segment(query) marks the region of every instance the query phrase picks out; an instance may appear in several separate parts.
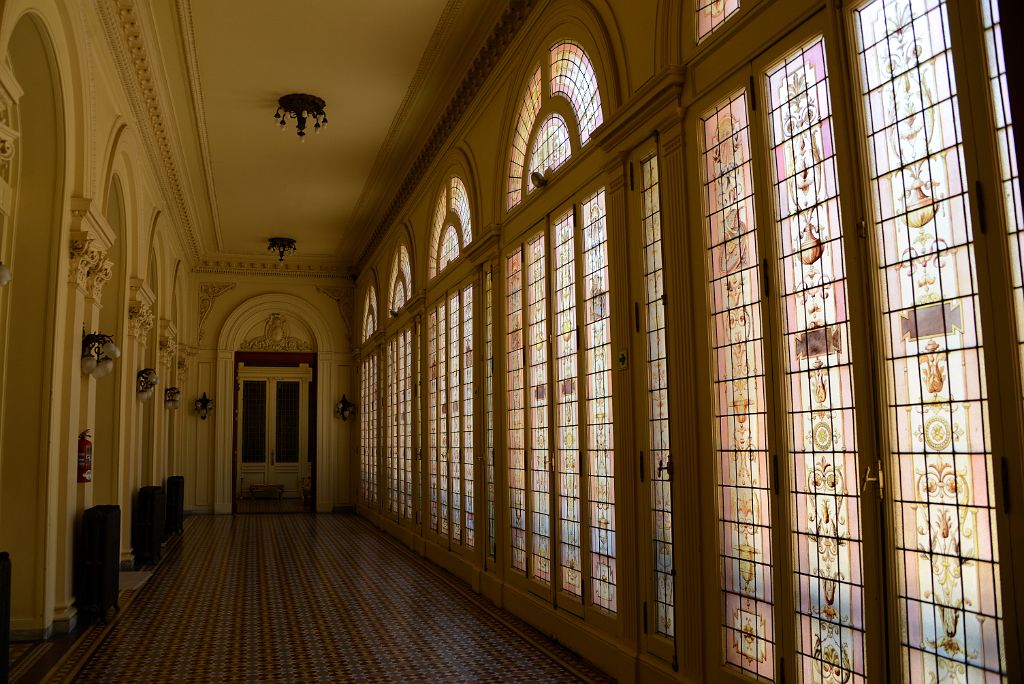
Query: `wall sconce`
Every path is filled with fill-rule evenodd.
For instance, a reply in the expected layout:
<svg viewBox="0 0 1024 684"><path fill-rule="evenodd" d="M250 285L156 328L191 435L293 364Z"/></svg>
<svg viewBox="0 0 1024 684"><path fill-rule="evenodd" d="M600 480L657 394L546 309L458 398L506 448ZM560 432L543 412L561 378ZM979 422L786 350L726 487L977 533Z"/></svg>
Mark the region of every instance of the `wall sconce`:
<svg viewBox="0 0 1024 684"><path fill-rule="evenodd" d="M170 387L165 390L165 407L171 410L176 410L180 405L181 390L177 387Z"/></svg>
<svg viewBox="0 0 1024 684"><path fill-rule="evenodd" d="M13 275L11 270L9 266L0 261L0 287L6 286L12 279Z"/></svg>
<svg viewBox="0 0 1024 684"><path fill-rule="evenodd" d="M98 379L108 375L113 369L113 360L120 357L121 352L111 336L98 332L83 335L82 347L81 368L83 374L90 375Z"/></svg>
<svg viewBox="0 0 1024 684"><path fill-rule="evenodd" d="M136 388L139 401L145 401L152 397L154 389L159 382L159 378L154 368L145 368L138 371Z"/></svg>
<svg viewBox="0 0 1024 684"><path fill-rule="evenodd" d="M335 406L335 414L344 421L345 421L355 413L356 408L355 404L349 401L344 394L342 398Z"/></svg>
<svg viewBox="0 0 1024 684"><path fill-rule="evenodd" d="M194 401L194 408L199 414L201 419L205 420L214 407L214 401L204 392L201 397Z"/></svg>

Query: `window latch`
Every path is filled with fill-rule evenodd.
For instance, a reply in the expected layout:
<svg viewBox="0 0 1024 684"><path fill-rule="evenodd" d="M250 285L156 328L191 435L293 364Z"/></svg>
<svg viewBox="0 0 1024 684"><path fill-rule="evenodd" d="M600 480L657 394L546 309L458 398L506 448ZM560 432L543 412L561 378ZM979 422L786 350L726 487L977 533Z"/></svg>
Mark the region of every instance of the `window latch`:
<svg viewBox="0 0 1024 684"><path fill-rule="evenodd" d="M861 485L862 494L870 483L874 483L877 485L878 495L880 500L884 498L884 472L881 461L879 459L874 475L872 475L872 467L869 465L864 475Z"/></svg>

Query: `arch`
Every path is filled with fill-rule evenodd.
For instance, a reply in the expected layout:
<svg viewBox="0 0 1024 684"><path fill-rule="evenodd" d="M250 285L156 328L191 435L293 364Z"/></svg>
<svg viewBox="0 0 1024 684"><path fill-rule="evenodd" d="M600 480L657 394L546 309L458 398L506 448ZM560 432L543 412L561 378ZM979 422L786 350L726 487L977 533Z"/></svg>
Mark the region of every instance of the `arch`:
<svg viewBox="0 0 1024 684"><path fill-rule="evenodd" d="M291 294L281 293L271 293L252 297L239 304L232 312L221 327L217 345L218 350L234 352L240 349L247 333L257 324L264 321L272 314L285 311L292 315L288 319L302 326L309 333L309 337L317 352L333 351L337 348L330 332L330 326L319 310L304 299Z"/></svg>
<svg viewBox="0 0 1024 684"><path fill-rule="evenodd" d="M364 342L376 331L378 326L377 305L377 297L375 285L371 284L368 288L365 297L364 313L362 320L362 328L361 341Z"/></svg>
<svg viewBox="0 0 1024 684"><path fill-rule="evenodd" d="M435 203L431 223L431 236L428 255L428 279L434 278L450 263L458 258L462 250L469 246L473 236L473 226L469 192L464 181L456 171L446 175Z"/></svg>
<svg viewBox="0 0 1024 684"><path fill-rule="evenodd" d="M392 264L388 302L390 311L394 313L400 310L410 298L412 293L412 286L411 263L408 250L405 243L401 242L396 249Z"/></svg>

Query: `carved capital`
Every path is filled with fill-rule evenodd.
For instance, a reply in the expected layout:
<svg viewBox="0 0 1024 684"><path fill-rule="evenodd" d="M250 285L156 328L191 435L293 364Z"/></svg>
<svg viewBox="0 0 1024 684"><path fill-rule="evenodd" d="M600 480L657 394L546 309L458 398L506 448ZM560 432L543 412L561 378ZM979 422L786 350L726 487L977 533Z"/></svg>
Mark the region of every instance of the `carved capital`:
<svg viewBox="0 0 1024 684"><path fill-rule="evenodd" d="M236 283L218 282L202 282L199 287L199 340L201 341L205 332L205 322L209 314L216 299L227 292L235 288Z"/></svg>
<svg viewBox="0 0 1024 684"><path fill-rule="evenodd" d="M198 353L198 349L189 345L178 345L178 354L176 368L176 373L177 381L179 385L184 383L191 361Z"/></svg>
<svg viewBox="0 0 1024 684"><path fill-rule="evenodd" d="M133 302L129 305L128 328L128 334L143 341L152 328L154 321L152 310L148 305L140 302Z"/></svg>
<svg viewBox="0 0 1024 684"><path fill-rule="evenodd" d="M178 347L177 340L173 337L166 336L159 339L158 359L161 366L171 367L177 353Z"/></svg>
<svg viewBox="0 0 1024 684"><path fill-rule="evenodd" d="M69 284L76 284L84 289L88 289L90 273L101 269L105 261L106 251L98 247L91 238L86 235L76 235L70 240L69 261Z"/></svg>
<svg viewBox="0 0 1024 684"><path fill-rule="evenodd" d="M87 290L91 298L98 303L102 301L102 294L104 286L112 278L113 272L113 262L109 260L104 260L94 268L90 269L87 280Z"/></svg>

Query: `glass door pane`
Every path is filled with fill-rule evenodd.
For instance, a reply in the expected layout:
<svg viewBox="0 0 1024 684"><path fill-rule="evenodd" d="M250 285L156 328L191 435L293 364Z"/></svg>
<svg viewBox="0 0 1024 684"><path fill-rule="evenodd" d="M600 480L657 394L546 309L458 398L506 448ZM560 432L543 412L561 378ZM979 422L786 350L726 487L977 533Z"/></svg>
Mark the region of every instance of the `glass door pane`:
<svg viewBox="0 0 1024 684"><path fill-rule="evenodd" d="M267 455L267 382L262 380L244 380L242 391L242 433L241 458L243 463L265 463Z"/></svg>
<svg viewBox="0 0 1024 684"><path fill-rule="evenodd" d="M276 381L275 431L275 463L298 463L300 459L300 395L301 383L297 381Z"/></svg>

